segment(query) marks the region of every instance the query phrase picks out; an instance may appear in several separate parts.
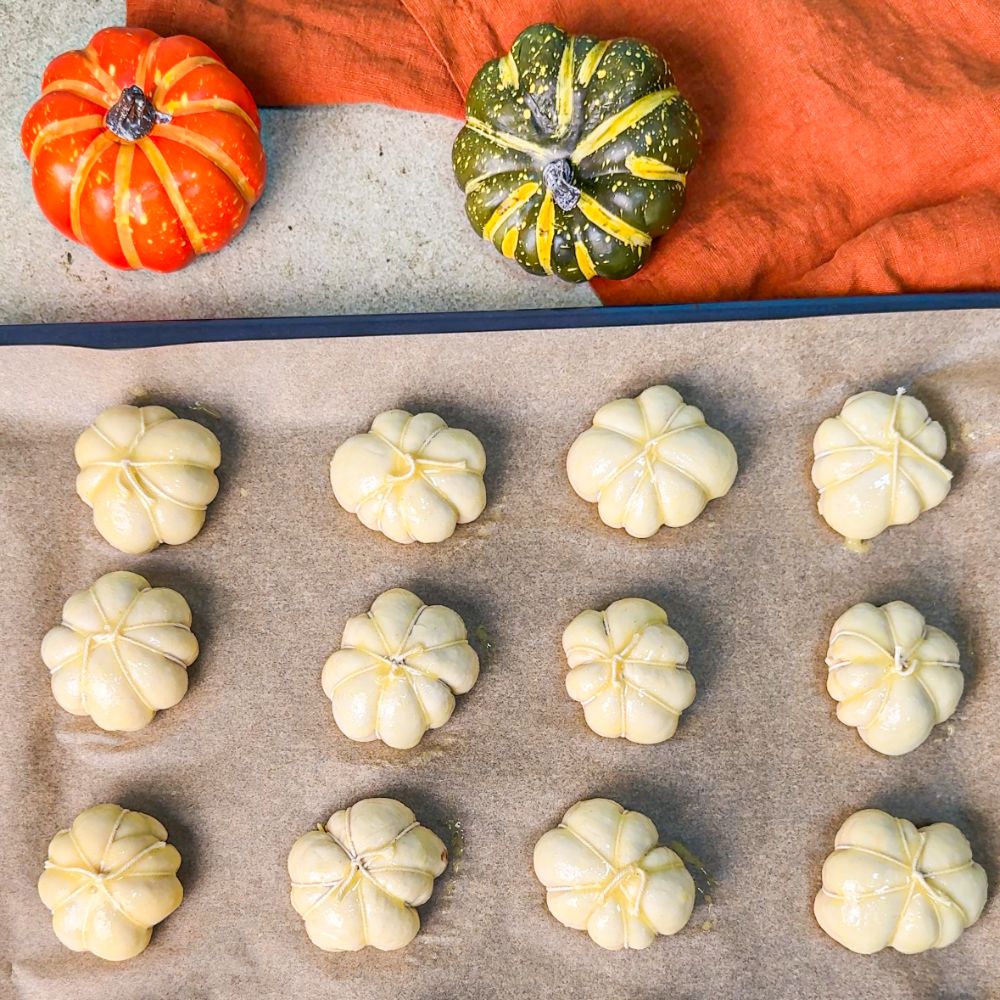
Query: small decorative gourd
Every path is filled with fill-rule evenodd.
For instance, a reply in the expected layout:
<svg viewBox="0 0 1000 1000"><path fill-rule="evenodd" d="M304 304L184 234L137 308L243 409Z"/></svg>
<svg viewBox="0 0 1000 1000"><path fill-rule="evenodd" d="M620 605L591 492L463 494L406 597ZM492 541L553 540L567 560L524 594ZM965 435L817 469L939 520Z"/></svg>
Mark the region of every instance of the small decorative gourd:
<svg viewBox="0 0 1000 1000"><path fill-rule="evenodd" d="M664 58L643 42L626 38L603 41L589 35L571 36L552 24L536 24L522 31L507 54L484 65L469 88L465 123L452 150L455 175L465 194L466 212L475 230L503 254L531 272L578 283L595 277L625 278L637 271L648 257L652 240L669 229L682 208L687 175L698 154L700 130L695 114L679 92Z"/></svg>

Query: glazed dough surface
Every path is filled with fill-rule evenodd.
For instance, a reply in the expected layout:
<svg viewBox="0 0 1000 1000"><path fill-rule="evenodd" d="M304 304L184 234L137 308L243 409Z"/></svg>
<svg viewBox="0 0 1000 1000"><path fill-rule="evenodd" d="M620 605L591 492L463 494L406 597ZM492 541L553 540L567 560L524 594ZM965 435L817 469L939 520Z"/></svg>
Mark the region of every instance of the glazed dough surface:
<svg viewBox="0 0 1000 1000"><path fill-rule="evenodd" d="M470 431L448 427L443 419L432 413L411 414L402 410L390 410L376 417L369 432L353 436L338 447L331 462L331 481L336 499L346 510L357 515L363 524L400 543L443 541L453 534L457 524L475 520L487 505L483 475L487 460L481 443Z"/></svg>
<svg viewBox="0 0 1000 1000"><path fill-rule="evenodd" d="M895 818L881 810L867 809L853 814L837 832L835 848L823 865L823 884L814 904L816 918L825 932L850 950L869 955L888 946L907 954L948 946L979 918L987 897L987 880L983 868L972 860L970 844L960 830L949 823L938 823L918 829L908 820Z"/></svg>
<svg viewBox="0 0 1000 1000"><path fill-rule="evenodd" d="M946 633L926 623L922 614L906 602L897 601L878 607L865 603L854 605L838 619L832 630L826 662L829 670L826 688L838 703L837 716L845 725L857 728L860 736L872 748L886 755L902 755L916 748L928 738L934 726L948 719L955 711L964 686L957 645Z"/></svg>
<svg viewBox="0 0 1000 1000"><path fill-rule="evenodd" d="M139 955L149 944L153 926L162 921L180 905L184 891L176 875L182 857L167 841L167 831L155 818L111 804L92 805L77 816L69 829L58 832L50 843L44 871L37 885L43 904L51 911L53 928L60 941L72 951L88 951L103 959L118 962Z"/></svg>
<svg viewBox="0 0 1000 1000"><path fill-rule="evenodd" d="M583 705L585 719L592 730L600 735L645 744L661 743L674 735L681 713L694 701L696 684L687 668L688 648L682 637L668 625L668 615L661 607L645 599L631 598L615 601L603 612L588 610L577 616L564 631L563 644L570 669L565 682L570 697Z"/></svg>
<svg viewBox="0 0 1000 1000"><path fill-rule="evenodd" d="M870 390L848 398L838 416L824 420L815 434L812 480L819 492L818 510L829 526L849 540L859 541L874 538L889 526L913 522L922 512L938 506L950 492L952 473L940 463L948 445L942 425L930 418L923 403L899 389L894 396Z"/></svg>
<svg viewBox="0 0 1000 1000"><path fill-rule="evenodd" d="M554 917L570 929L587 930L594 943L610 950L647 948L658 934L673 935L688 923L695 901L695 883L678 855L667 847L657 846L658 834L653 822L641 813L626 810L617 803L605 798L580 801L569 809L558 827L542 835L534 850L534 870L547 891L547 906Z"/></svg>
<svg viewBox="0 0 1000 1000"><path fill-rule="evenodd" d="M219 484L214 472L222 460L219 442L212 432L194 421L178 418L165 407L120 405L104 410L76 442L75 455L80 471L77 478L77 493L94 511L94 523L103 538L125 553L138 554L154 550L160 543L181 544L195 537L204 525L206 508L218 492Z"/></svg>
<svg viewBox="0 0 1000 1000"><path fill-rule="evenodd" d="M396 749L409 749L418 744L426 731L445 725L455 709L455 695L469 692L479 675L479 658L468 642L465 624L457 613L441 605L427 606L410 591L396 588L380 595L367 613L348 620L340 649L331 655L323 668L322 681L324 691L331 700L336 724L347 737L363 742L379 739Z"/></svg>
<svg viewBox="0 0 1000 1000"><path fill-rule="evenodd" d="M191 630L191 611L181 594L166 588L152 588L144 578L131 572L113 572L100 577L90 588L76 592L64 604L62 622L50 630L42 640L41 655L51 674L52 691L60 707L77 716L89 715L100 728L113 731L134 731L149 725L158 710L169 708L181 701L188 687L187 668L198 656L198 642Z"/></svg>
<svg viewBox="0 0 1000 1000"><path fill-rule="evenodd" d="M648 388L635 399L619 399L602 406L593 417L593 426L576 439L567 456L567 471L572 488L583 499L596 504L603 523L638 537L650 537L662 526L679 527L694 521L709 501L727 494L737 475L737 455L727 436L708 426L699 408L685 404L680 394L666 384Z"/></svg>
<svg viewBox="0 0 1000 1000"><path fill-rule="evenodd" d="M419 824L410 808L391 798L366 799L334 814L326 824L301 836L293 846L287 863L292 884L291 904L304 920L308 937L320 948L327 951L354 951L369 946L385 951L402 948L415 937L421 924L415 908L430 899L435 878L443 872L448 861L445 846L434 833Z"/></svg>

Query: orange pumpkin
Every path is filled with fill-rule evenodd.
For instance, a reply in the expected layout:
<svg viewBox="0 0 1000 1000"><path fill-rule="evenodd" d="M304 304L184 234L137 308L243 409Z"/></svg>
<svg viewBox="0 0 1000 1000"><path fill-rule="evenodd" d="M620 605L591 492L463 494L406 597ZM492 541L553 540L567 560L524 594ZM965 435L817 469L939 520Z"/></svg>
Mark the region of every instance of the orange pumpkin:
<svg viewBox="0 0 1000 1000"><path fill-rule="evenodd" d="M64 235L91 248L102 259L115 267L169 271L186 266L195 255L220 249L241 230L265 185L266 163L259 135L260 119L251 93L208 46L189 36L160 37L145 29L111 27L98 32L84 49L63 53L49 63L42 80L42 95L27 113L22 126L22 147L31 164L34 193L45 216Z"/></svg>

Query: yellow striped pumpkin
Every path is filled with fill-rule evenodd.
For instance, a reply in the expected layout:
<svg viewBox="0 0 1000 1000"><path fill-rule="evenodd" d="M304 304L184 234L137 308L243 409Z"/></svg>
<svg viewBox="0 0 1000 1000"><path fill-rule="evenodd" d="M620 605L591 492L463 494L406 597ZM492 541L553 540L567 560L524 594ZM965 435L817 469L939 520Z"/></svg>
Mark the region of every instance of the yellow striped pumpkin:
<svg viewBox="0 0 1000 1000"><path fill-rule="evenodd" d="M636 272L648 257L652 239L668 230L682 208L687 174L697 157L700 135L698 118L677 89L665 60L644 42L626 38L604 41L587 35L571 36L552 24L536 24L522 31L508 54L484 64L470 87L466 106L467 118L453 148L454 175L465 193L467 214L474 228L498 250L530 272L578 283L595 277L624 278Z"/></svg>

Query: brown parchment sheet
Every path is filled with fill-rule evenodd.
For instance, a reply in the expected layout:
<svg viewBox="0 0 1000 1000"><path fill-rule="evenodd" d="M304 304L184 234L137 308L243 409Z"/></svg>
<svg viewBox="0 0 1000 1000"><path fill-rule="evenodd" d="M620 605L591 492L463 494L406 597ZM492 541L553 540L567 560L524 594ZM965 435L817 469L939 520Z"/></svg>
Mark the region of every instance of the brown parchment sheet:
<svg viewBox="0 0 1000 1000"><path fill-rule="evenodd" d="M689 326L208 345L107 353L53 347L0 350L0 673L0 994L26 1000L333 997L347 999L516 998L985 1000L1000 996L1000 794L1000 581L1000 314L983 311ZM918 822L953 821L967 833L992 885L982 921L944 952L856 957L822 934L810 910L836 829L853 810L876 805ZM52 699L38 644L72 592L114 569L131 569L188 597L202 648L186 698L137 735L112 735L62 711ZM533 844L578 798L608 796L651 816L664 842L681 841L716 880L684 931L641 952L607 953L550 917L531 866ZM421 913L423 930L409 948L393 953L325 954L313 946L288 901L287 852L297 836L357 799L384 795L402 798L449 846L452 860ZM564 454L601 404L666 380L735 441L741 469L733 490L690 526L640 541L606 527L566 482ZM319 675L347 620L395 585L461 612L483 659L482 677L448 723L408 753L350 742L336 730ZM213 428L222 441L221 492L195 541L137 558L118 553L100 538L75 490L74 439L103 407L120 402L162 403ZM181 852L185 899L140 957L119 966L64 950L34 889L50 837L85 807L104 800L154 814ZM854 391L911 388L948 430L955 488L941 507L877 539L866 554L853 553L819 520L809 476L813 430ZM902 759L882 758L836 720L822 663L832 622L854 601L908 600L959 640L968 685L955 718ZM441 545L400 547L367 529L334 502L327 467L336 445L394 406L432 410L481 437L488 455L486 514ZM561 632L577 613L633 594L661 602L688 643L699 695L671 741L651 748L598 738L565 692Z"/></svg>

